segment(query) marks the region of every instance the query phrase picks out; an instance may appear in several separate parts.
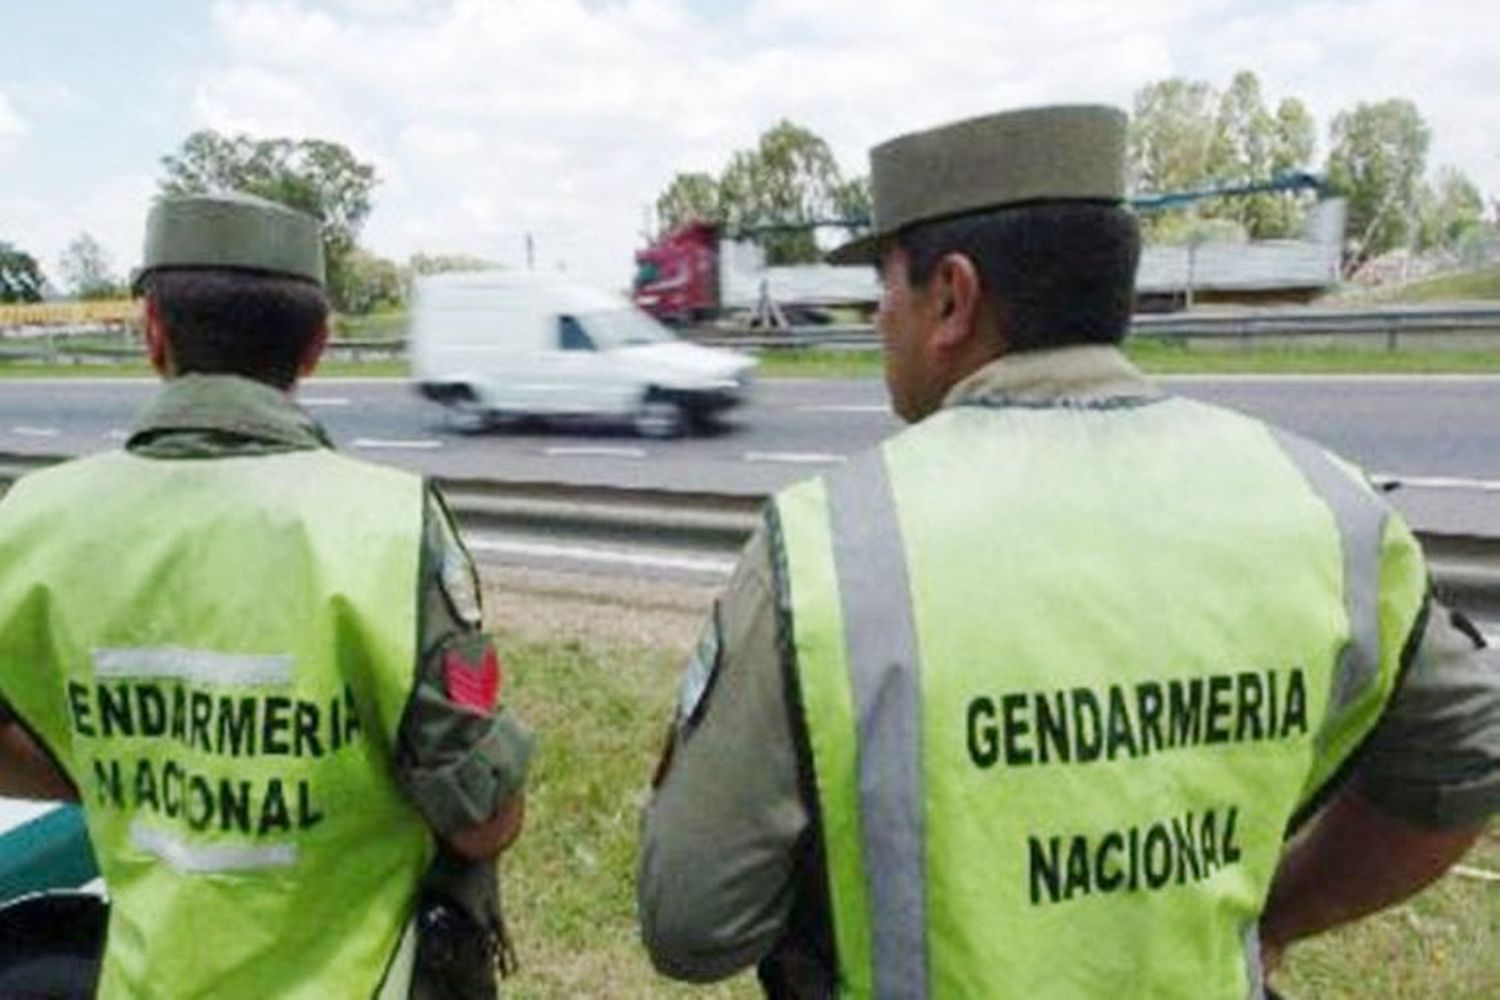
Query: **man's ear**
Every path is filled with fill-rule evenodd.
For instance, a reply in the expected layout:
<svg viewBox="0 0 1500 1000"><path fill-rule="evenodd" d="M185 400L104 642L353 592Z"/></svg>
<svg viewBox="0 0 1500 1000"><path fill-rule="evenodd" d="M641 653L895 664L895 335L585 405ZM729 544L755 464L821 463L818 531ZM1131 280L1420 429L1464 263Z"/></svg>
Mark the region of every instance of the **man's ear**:
<svg viewBox="0 0 1500 1000"><path fill-rule="evenodd" d="M329 334L327 321L321 323L308 342L298 365L297 374L299 379L310 375L316 367L326 347Z"/></svg>
<svg viewBox="0 0 1500 1000"><path fill-rule="evenodd" d="M971 338L978 334L982 301L982 289L977 269L968 257L959 253L949 253L940 259L929 283L930 300L935 324L934 338L937 345L949 350L961 347Z"/></svg>
<svg viewBox="0 0 1500 1000"><path fill-rule="evenodd" d="M159 309L153 295L148 294L143 300L144 339L149 360L152 366L162 378L171 378L174 372L169 340L162 322Z"/></svg>

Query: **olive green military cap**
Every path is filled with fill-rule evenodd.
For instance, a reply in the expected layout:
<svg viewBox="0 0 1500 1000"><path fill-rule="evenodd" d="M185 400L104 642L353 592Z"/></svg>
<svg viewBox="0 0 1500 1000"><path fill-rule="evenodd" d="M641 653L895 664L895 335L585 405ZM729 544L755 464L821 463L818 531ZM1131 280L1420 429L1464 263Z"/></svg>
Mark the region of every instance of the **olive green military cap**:
<svg viewBox="0 0 1500 1000"><path fill-rule="evenodd" d="M960 121L894 138L873 148L870 155L873 216L870 232L834 250L827 259L836 264L875 263L881 241L915 224L1030 203L1074 200L1119 202L1123 200L1127 116L1118 109L1097 105L1067 105L1014 110Z"/></svg>
<svg viewBox="0 0 1500 1000"><path fill-rule="evenodd" d="M153 270L164 268L228 268L303 279L322 285L326 279L319 223L314 217L256 196L234 192L217 194L162 197L153 206L148 217L142 263L132 280L133 289L139 293L142 279Z"/></svg>

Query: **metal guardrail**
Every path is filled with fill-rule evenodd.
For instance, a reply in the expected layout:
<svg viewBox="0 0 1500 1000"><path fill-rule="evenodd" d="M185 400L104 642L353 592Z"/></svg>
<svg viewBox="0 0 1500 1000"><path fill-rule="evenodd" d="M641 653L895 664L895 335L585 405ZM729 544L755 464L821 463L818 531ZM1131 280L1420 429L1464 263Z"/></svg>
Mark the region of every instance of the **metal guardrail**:
<svg viewBox="0 0 1500 1000"><path fill-rule="evenodd" d="M1195 338L1252 340L1261 337L1345 336L1382 337L1388 350L1398 350L1402 339L1447 334L1500 335L1500 306L1484 303L1465 305L1349 309L1291 308L1134 315L1130 336L1179 339ZM880 338L871 326L801 326L778 331L744 330L704 334L696 338L701 343L750 349L768 349L801 347L876 348Z"/></svg>
<svg viewBox="0 0 1500 1000"><path fill-rule="evenodd" d="M1380 337L1391 352L1406 342L1439 335L1500 336L1500 305L1478 303L1435 306L1412 306L1351 309L1289 308L1137 315L1132 319L1131 335L1138 338L1239 340L1246 343L1263 337ZM877 349L880 339L871 325L794 326L778 330L748 328L700 330L689 335L697 343L754 351L811 348L842 350ZM140 346L70 345L66 333L56 332L0 344L0 360L24 360L51 363L128 360L142 356ZM328 343L329 357L358 361L370 358L398 359L406 354L406 337L382 338L335 338ZM98 333L95 328L79 328L75 334Z"/></svg>
<svg viewBox="0 0 1500 1000"><path fill-rule="evenodd" d="M721 494L438 477L436 481L463 528L478 531L515 531L576 541L589 541L729 554L739 551L758 522L764 496ZM1450 605L1487 621L1500 621L1500 538L1422 531L1417 533L1426 553L1438 595ZM0 494L19 475L61 460L54 456L0 455Z"/></svg>
<svg viewBox="0 0 1500 1000"><path fill-rule="evenodd" d="M120 344L70 343L71 339L98 335L110 331L94 328L66 332L52 331L40 336L13 339L10 343L0 340L0 361L26 362L44 364L116 363L145 360L145 350L143 344L125 342ZM371 357L395 359L405 356L406 338L340 339L329 341L324 356L357 362Z"/></svg>

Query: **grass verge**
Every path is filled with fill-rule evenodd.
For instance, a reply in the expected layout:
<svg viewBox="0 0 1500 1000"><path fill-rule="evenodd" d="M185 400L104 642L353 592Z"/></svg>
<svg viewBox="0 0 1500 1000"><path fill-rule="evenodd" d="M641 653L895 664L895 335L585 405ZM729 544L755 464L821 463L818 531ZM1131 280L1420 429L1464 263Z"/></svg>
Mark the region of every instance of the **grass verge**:
<svg viewBox="0 0 1500 1000"><path fill-rule="evenodd" d="M1291 950L1286 969L1272 981L1289 1000L1337 998L1442 998L1446 1000L1486 1000L1500 994L1500 883L1451 873L1414 899L1359 923L1299 945ZM1500 872L1500 825L1494 825L1464 862L1466 866L1486 872Z"/></svg>
<svg viewBox="0 0 1500 1000"><path fill-rule="evenodd" d="M1500 266L1491 266L1473 270L1435 276L1385 288L1368 290L1352 288L1336 296L1335 299L1358 304L1381 303L1413 303L1500 299Z"/></svg>
<svg viewBox="0 0 1500 1000"><path fill-rule="evenodd" d="M752 997L760 995L749 975L708 990L684 987L655 975L639 942L634 912L634 873L638 820L670 710L684 650L664 647L593 648L574 642L510 643L500 636L507 653L510 702L540 736L541 743L528 794L526 832L503 866L507 914L520 957L521 973L505 985L509 997Z"/></svg>
<svg viewBox="0 0 1500 1000"><path fill-rule="evenodd" d="M760 992L748 974L709 990L690 989L660 978L651 969L638 942L632 901L638 818L669 710L686 644L633 645L525 640L500 634L508 656L511 702L542 737L529 797L527 832L505 863L507 910L521 955L522 973L506 985L513 997L755 997ZM1493 996L1500 979L1500 884L1451 874L1414 900L1347 929L1295 947L1274 984L1290 999L1369 997L1479 999ZM1490 871L1500 870L1500 827L1495 827L1466 863Z"/></svg>

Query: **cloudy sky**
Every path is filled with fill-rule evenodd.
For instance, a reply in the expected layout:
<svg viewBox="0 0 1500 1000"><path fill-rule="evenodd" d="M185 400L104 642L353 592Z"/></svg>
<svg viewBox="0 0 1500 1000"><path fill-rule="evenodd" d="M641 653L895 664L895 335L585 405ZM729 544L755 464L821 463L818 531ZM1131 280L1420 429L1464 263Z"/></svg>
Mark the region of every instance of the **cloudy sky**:
<svg viewBox="0 0 1500 1000"><path fill-rule="evenodd" d="M1223 86L1242 67L1259 74L1268 103L1296 95L1312 108L1324 141L1333 114L1358 102L1405 96L1415 101L1434 132L1429 164L1460 166L1490 198L1500 198L1500 5L1472 0L1051 0L1023 3L973 0L135 0L4 0L0 31L0 238L30 251L56 280L62 248L83 230L101 240L120 273L136 263L142 221L160 173L159 160L195 129L337 140L376 166L380 179L362 241L375 252L403 261L413 252L467 252L521 265L526 233L534 234L537 264L617 287L626 283L649 205L677 170L712 170L782 117L804 124L827 139L847 172L864 172L867 146L899 132L1008 106L1089 99L1122 104L1145 83L1177 74Z"/></svg>

